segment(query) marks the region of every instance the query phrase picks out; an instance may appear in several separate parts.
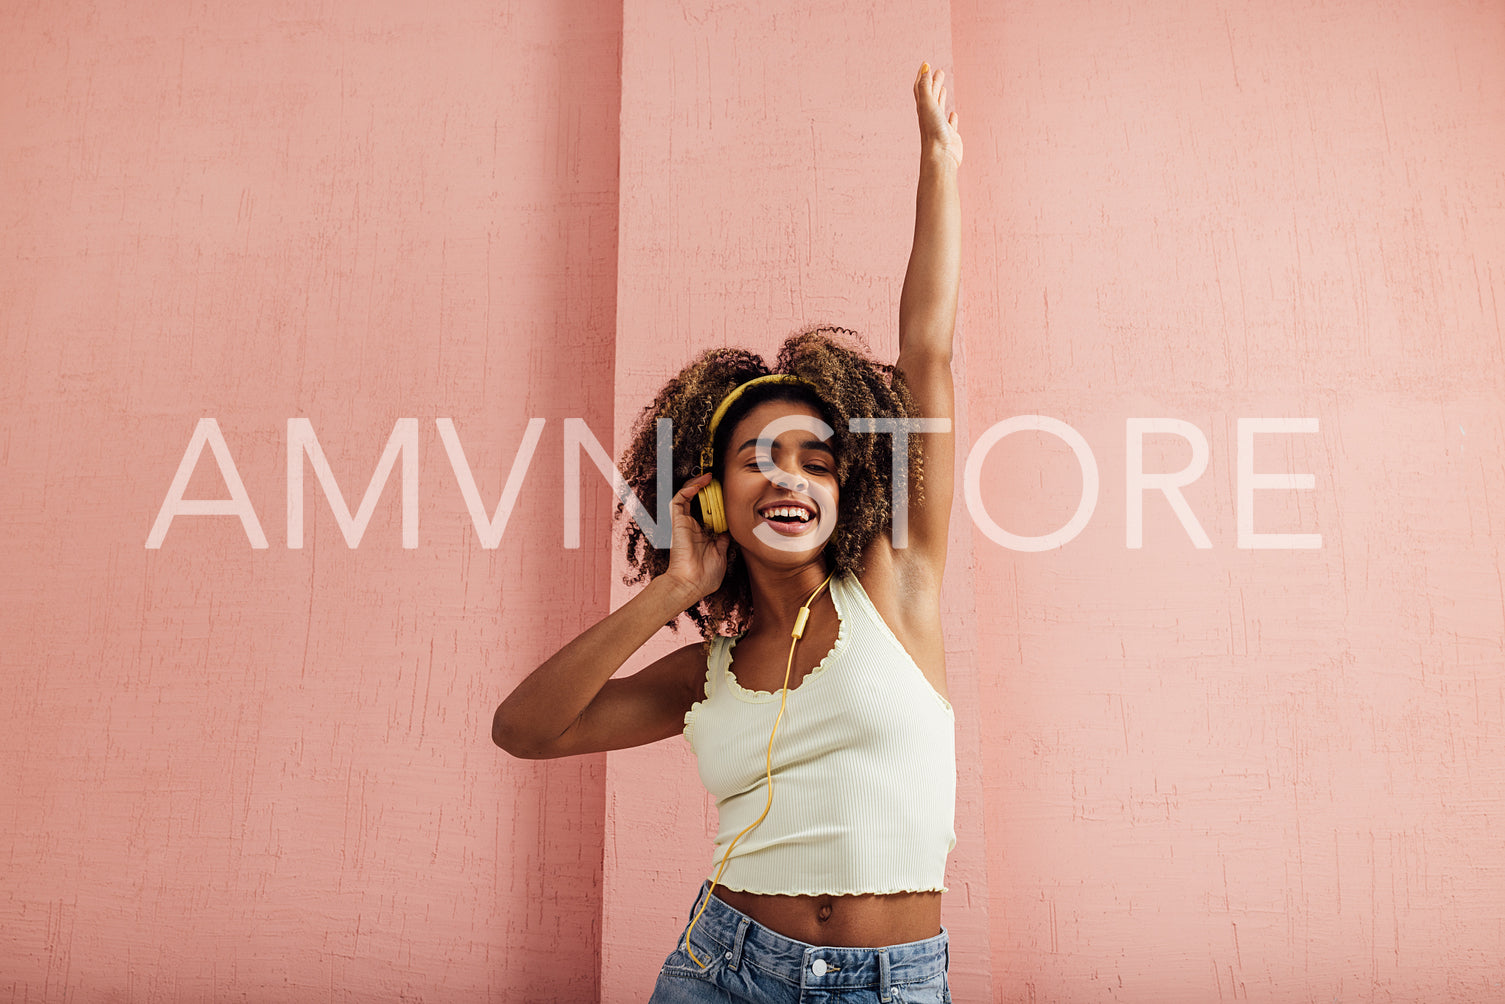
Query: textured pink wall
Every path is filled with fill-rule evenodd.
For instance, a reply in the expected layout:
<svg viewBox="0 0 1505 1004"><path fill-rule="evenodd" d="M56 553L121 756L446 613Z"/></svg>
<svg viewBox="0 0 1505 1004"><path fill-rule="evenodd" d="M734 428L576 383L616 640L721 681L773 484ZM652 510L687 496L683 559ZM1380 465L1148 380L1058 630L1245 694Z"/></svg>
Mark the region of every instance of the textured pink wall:
<svg viewBox="0 0 1505 1004"><path fill-rule="evenodd" d="M986 728L990 959L998 999L1073 1001L1505 1001L1505 608L1500 571L1505 518L1505 346L1499 320L1505 289L1505 13L1500 4L1093 3L953 4L957 84L967 129L967 353L974 431L989 419L1040 412L1068 422L1090 442L1100 468L1102 493L1088 529L1061 550L1027 555L977 543L980 709ZM1213 546L1198 550L1161 495L1145 496L1143 548L1125 547L1125 421L1169 415L1199 426L1210 444L1207 472L1184 492ZM1027 433L1004 440L984 468L993 513L1016 533L1046 533L1072 516L1081 480L1059 441ZM1315 416L1316 434L1258 437L1255 470L1314 475L1313 490L1255 493L1256 530L1322 534L1317 551L1237 548L1237 419L1257 416ZM1145 470L1176 471L1191 457L1183 441L1149 438Z"/></svg>
<svg viewBox="0 0 1505 1004"><path fill-rule="evenodd" d="M587 960L598 954L604 779L601 761L508 762L487 738L492 710L511 678L607 611L609 559L600 549L564 550L559 518L563 418L578 415L609 437L615 273L619 9L594 8L573 28L548 6L255 5L9 6L0 18L3 400L0 697L9 713L0 746L0 996L16 1000L377 1000L594 999L596 966L560 965L562 941ZM353 550L306 463L303 548L286 544L286 427L292 417L310 420L350 510L356 509L398 419L418 420L419 546L403 548L399 464ZM199 417L216 417L270 546L256 551L237 519L178 517L159 550L143 546ZM489 516L531 416L548 422L501 547L482 548L434 420L451 419ZM224 498L228 490L206 451L186 497ZM586 525L598 540L606 531L607 499L590 494Z"/></svg>
<svg viewBox="0 0 1505 1004"><path fill-rule="evenodd" d="M778 13L755 7L484 5L11 6L0 19L0 554L0 700L0 995L15 1000L642 1000L709 863L714 817L683 742L551 763L511 760L488 743L490 710L538 661L626 596L607 530L608 495L587 460L582 550L561 543L562 420L580 416L613 452L649 391L702 346L741 342L767 351L797 326L842 322L890 353L913 212L914 126L907 88L920 58L953 70L966 144L958 440L967 447L999 420L1032 413L1066 421L1090 443L1102 480L1092 521L1059 550L1010 552L979 532L959 497L948 589L951 694L958 707L958 822L945 909L956 1001L1481 1001L1505 999L1505 657L1505 344L1498 309L1505 286L1505 12L1499 4L1133 3L839 5ZM404 549L399 463L354 550L306 460L303 548L286 546L287 420L308 418L353 513L399 419L418 419L419 547ZM983 464L978 494L1012 533L1046 534L1075 512L1082 478L1061 441L1032 431L1003 439ZM1126 422L1160 416L1193 423L1208 440L1208 469L1183 494L1213 546L1200 549L1160 493L1144 495L1143 547L1126 548ZM178 516L159 550L142 547L200 417L216 417L270 547L256 550L235 518ZM1254 471L1313 475L1312 489L1254 492L1256 531L1322 534L1320 550L1238 548L1239 419L1316 417L1317 433L1257 436ZM451 418L489 515L532 417L548 420L500 547L482 545L434 419ZM1179 471L1193 455L1183 439L1146 436L1144 470ZM206 451L186 497L225 498L226 485ZM666 633L623 674L677 642Z"/></svg>

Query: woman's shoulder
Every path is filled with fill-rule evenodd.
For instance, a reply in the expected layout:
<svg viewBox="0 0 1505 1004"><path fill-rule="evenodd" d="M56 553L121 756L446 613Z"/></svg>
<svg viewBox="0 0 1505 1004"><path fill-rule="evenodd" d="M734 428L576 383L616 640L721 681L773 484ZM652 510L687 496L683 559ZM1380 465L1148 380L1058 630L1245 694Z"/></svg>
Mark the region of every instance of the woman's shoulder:
<svg viewBox="0 0 1505 1004"><path fill-rule="evenodd" d="M704 700L708 694L707 686L712 676L712 670L718 657L718 651L724 648L727 640L724 636L713 634L698 641L686 644L668 654L665 659L693 701Z"/></svg>

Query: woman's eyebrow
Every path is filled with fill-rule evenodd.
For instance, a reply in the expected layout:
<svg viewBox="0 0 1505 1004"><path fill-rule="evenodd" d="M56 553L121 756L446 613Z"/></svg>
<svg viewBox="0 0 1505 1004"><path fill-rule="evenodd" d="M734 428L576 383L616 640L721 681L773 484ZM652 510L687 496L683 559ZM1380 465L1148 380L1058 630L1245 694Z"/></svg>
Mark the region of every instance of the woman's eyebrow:
<svg viewBox="0 0 1505 1004"><path fill-rule="evenodd" d="M770 452L778 452L779 444L775 441L754 437L741 444L734 452L738 455L748 448L761 444L767 444L771 446ZM835 452L829 445L819 440L811 439L799 444L800 448L808 450L820 450L830 455L834 460Z"/></svg>

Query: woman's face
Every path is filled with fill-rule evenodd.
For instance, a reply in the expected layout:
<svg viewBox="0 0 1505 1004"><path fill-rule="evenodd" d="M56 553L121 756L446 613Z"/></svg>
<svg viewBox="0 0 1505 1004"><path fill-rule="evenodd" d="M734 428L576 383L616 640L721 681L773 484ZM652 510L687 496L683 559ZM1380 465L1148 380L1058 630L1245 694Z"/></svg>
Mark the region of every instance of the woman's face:
<svg viewBox="0 0 1505 1004"><path fill-rule="evenodd" d="M815 408L802 402L768 401L755 406L736 424L728 440L722 481L729 531L745 554L756 555L773 564L789 564L791 559L806 560L820 551L835 528L839 502L834 433Z"/></svg>

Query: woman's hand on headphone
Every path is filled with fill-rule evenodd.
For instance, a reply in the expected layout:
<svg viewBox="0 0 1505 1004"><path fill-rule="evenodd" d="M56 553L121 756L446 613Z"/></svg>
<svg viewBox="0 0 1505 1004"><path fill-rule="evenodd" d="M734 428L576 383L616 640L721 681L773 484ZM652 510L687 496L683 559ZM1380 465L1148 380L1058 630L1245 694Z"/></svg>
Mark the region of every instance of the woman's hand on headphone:
<svg viewBox="0 0 1505 1004"><path fill-rule="evenodd" d="M695 518L691 510L692 501L702 488L710 482L713 475L706 473L692 478L675 494L672 506L673 524L669 566L665 573L695 595L689 606L719 588L727 567L726 556L730 540L730 533L713 533Z"/></svg>

